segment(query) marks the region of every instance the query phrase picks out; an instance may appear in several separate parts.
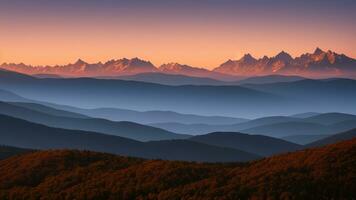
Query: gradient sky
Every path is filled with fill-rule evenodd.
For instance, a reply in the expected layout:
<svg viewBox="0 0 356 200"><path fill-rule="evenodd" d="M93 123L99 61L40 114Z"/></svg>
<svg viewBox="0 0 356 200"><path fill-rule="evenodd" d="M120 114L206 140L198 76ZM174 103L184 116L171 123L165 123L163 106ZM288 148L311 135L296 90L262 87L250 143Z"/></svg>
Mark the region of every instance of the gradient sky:
<svg viewBox="0 0 356 200"><path fill-rule="evenodd" d="M103 61L125 57L138 57L151 61L157 65L173 61L194 66L213 68L229 59L238 59L245 53L250 52L254 57L272 56L283 50L297 56L305 52L312 52L317 46L325 50L330 49L356 58L356 1L352 0L218 0L86 0L0 0L0 62L22 62L34 65L43 65L66 64L81 58L89 62Z"/></svg>

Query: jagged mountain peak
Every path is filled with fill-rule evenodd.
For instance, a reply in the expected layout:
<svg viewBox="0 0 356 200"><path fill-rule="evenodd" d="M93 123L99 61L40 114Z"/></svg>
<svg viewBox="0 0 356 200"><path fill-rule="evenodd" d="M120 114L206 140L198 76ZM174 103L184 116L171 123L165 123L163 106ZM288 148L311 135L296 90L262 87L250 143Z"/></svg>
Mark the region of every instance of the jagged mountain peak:
<svg viewBox="0 0 356 200"><path fill-rule="evenodd" d="M291 61L292 60L293 60L292 56L286 52L284 51L282 51L276 55L275 58L275 59L280 60L287 62Z"/></svg>
<svg viewBox="0 0 356 200"><path fill-rule="evenodd" d="M246 54L239 60L240 62L249 63L253 63L257 61L251 54L248 53Z"/></svg>
<svg viewBox="0 0 356 200"><path fill-rule="evenodd" d="M242 62L242 60L252 60L250 54L246 54L243 58L238 61L229 60L218 67L214 69L214 71L228 74L247 76L249 76L279 74L286 75L296 75L310 77L356 77L356 60L348 57L343 54L338 54L330 50L325 52L319 48L316 48L313 54L307 53L301 55L301 56L293 58L291 55L284 51L282 51L275 56L270 58L266 56L255 61L251 61L250 63Z"/></svg>
<svg viewBox="0 0 356 200"><path fill-rule="evenodd" d="M79 58L74 64L75 65L83 65L88 64L86 62Z"/></svg>
<svg viewBox="0 0 356 200"><path fill-rule="evenodd" d="M313 52L314 55L319 55L325 53L323 50L318 47L314 50L314 54ZM330 50L329 49L329 51L330 51Z"/></svg>

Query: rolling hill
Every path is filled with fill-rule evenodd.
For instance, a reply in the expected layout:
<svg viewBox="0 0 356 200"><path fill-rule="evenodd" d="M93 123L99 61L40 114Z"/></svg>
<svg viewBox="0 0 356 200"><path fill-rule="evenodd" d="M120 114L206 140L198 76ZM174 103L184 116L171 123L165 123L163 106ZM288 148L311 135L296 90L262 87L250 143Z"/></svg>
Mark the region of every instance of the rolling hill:
<svg viewBox="0 0 356 200"><path fill-rule="evenodd" d="M302 148L302 146L289 142L279 139L261 135L252 135L234 132L217 132L209 134L196 136L189 138L189 140L212 145L223 147L234 148L253 153L258 155L265 156L269 156L281 153L290 152L295 151Z"/></svg>
<svg viewBox="0 0 356 200"><path fill-rule="evenodd" d="M285 116L276 116L259 118L240 123L223 125L195 124L169 123L154 123L149 125L167 130L178 133L194 135L199 135L208 133L221 131L226 132L240 132L253 134L268 135L274 137L283 137L297 135L329 135L348 130L356 127L356 120L349 120L355 118L356 116L354 115L339 113L326 113L324 114L316 115L312 117L300 118Z"/></svg>
<svg viewBox="0 0 356 200"><path fill-rule="evenodd" d="M24 107L11 104L3 102L0 102L0 114L2 114L10 116L53 127L97 132L109 134L133 139L143 141L157 140L174 139L182 139L190 136L177 134L157 128L139 124L130 122L115 122L103 119L93 118L87 118L67 117L52 115L54 112L58 113L59 112L63 113L62 111L54 111L50 109L46 110L45 108L42 112L38 111L38 106L32 109L31 108L33 104L25 104L29 107ZM52 114L50 114L44 112L48 112Z"/></svg>
<svg viewBox="0 0 356 200"><path fill-rule="evenodd" d="M171 86L149 83L132 81L85 78L45 79L41 79L30 77L17 80L0 79L0 89L4 89L15 93L32 100L73 106L85 108L111 107L116 108L124 108L130 110L144 111L149 110L166 110L184 113L193 113L199 115L213 115L234 116L239 117L249 113L260 113L262 111L250 112L253 104L253 109L264 109L265 113L267 107L271 112L289 100L284 98L263 92L253 90L238 86L198 86L194 85L176 86Z"/></svg>
<svg viewBox="0 0 356 200"><path fill-rule="evenodd" d="M281 138L281 139L294 143L302 145L305 145L322 139L331 136L329 135L289 135L291 136L286 136Z"/></svg>
<svg viewBox="0 0 356 200"><path fill-rule="evenodd" d="M349 114L343 113L325 113L323 114L315 115L304 119L304 121L321 124L328 125L330 125L343 122L346 121L356 121L356 115Z"/></svg>
<svg viewBox="0 0 356 200"><path fill-rule="evenodd" d="M26 102L31 101L27 99L8 91L0 89L0 99L1 101L14 102Z"/></svg>
<svg viewBox="0 0 356 200"><path fill-rule="evenodd" d="M206 116L190 114L184 114L171 111L137 111L125 109L113 108L99 108L87 109L79 108L71 106L65 106L56 104L44 103L40 103L47 105L45 106L56 108L56 109L70 111L83 114L91 117L107 119L115 121L129 121L143 124L160 123L174 122L175 123L199 123L217 125L227 124L240 123L248 121L248 119L231 117L217 116Z"/></svg>
<svg viewBox="0 0 356 200"><path fill-rule="evenodd" d="M313 80L308 79L292 82L279 83L263 84L247 84L241 85L248 88L271 93L277 95L283 96L287 98L292 98L300 103L293 103L294 108L295 106L297 112L312 112L330 113L334 112L356 114L355 112L356 108L354 103L356 99L356 94L354 91L356 87L356 80L349 79L345 79L335 78L337 79ZM299 111L297 111L298 107Z"/></svg>
<svg viewBox="0 0 356 200"><path fill-rule="evenodd" d="M4 146L0 145L0 160L4 159L17 155L25 153L32 152L33 150L26 149L15 147L8 146Z"/></svg>
<svg viewBox="0 0 356 200"><path fill-rule="evenodd" d="M355 193L356 185L354 180L356 172L356 139L320 148L310 149L276 156L244 164L239 163L229 164L212 164L154 160L146 160L115 156L107 154L83 151L42 151L15 157L0 161L0 199L14 199L18 198L33 199L114 199L130 200L135 199L268 199L352 199Z"/></svg>
<svg viewBox="0 0 356 200"><path fill-rule="evenodd" d="M115 79L126 80L145 82L167 85L175 86L184 85L229 85L229 82L222 81L206 77L196 77L184 75L177 74L157 73L139 73L141 74L137 74L128 76L106 77L98 77L101 78ZM231 85L234 83L230 83Z"/></svg>
<svg viewBox="0 0 356 200"><path fill-rule="evenodd" d="M14 146L23 148L38 149L77 149L88 150L111 153L128 156L156 159L178 160L216 162L227 162L253 160L260 157L251 153L235 149L218 147L190 141L182 140L171 140L158 142L141 142L121 137L92 132L54 128L3 115L0 115L0 131L1 129L0 140L2 145Z"/></svg>
<svg viewBox="0 0 356 200"><path fill-rule="evenodd" d="M122 108L139 111L156 110L164 110L201 115L212 115L248 118L256 118L265 116L288 115L305 112L342 112L354 114L356 97L354 93L356 86L356 81L347 79L307 80L254 85L249 83L237 86L199 86L195 85L171 86L134 81L116 80L109 80L86 78L48 79L29 78L22 75L16 79L8 78L0 79L0 88L13 92L28 99L85 108L96 108L103 107Z"/></svg>
<svg viewBox="0 0 356 200"><path fill-rule="evenodd" d="M54 108L40 104L35 103L17 102L7 102L12 105L29 109L35 111L51 115L55 116L64 117L76 118L87 119L91 117L88 117L88 116L74 112L66 111Z"/></svg>
<svg viewBox="0 0 356 200"><path fill-rule="evenodd" d="M242 130L242 132L249 133L258 134L262 134L274 137L283 137L297 135L330 135L334 134L355 128L356 128L356 120L350 120L348 121L343 121L339 122L329 125L324 125L316 123L306 122L288 122L271 124L260 126L255 127L248 129Z"/></svg>
<svg viewBox="0 0 356 200"><path fill-rule="evenodd" d="M305 146L310 147L318 147L334 143L346 140L348 140L352 139L356 137L356 129L352 129L341 133L335 134L331 136L324 138L308 144Z"/></svg>
<svg viewBox="0 0 356 200"><path fill-rule="evenodd" d="M301 80L306 79L306 78L299 76L295 76L277 75L268 75L266 76L259 76L251 77L238 81L239 84L263 84L270 83L287 82L292 82Z"/></svg>

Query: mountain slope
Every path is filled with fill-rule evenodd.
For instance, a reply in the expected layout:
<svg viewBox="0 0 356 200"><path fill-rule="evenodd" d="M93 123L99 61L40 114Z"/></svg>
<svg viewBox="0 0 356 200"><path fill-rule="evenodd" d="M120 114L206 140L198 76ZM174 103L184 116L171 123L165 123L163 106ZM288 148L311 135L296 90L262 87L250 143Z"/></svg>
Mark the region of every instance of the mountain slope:
<svg viewBox="0 0 356 200"><path fill-rule="evenodd" d="M216 80L211 78L203 77L196 77L185 75L178 74L156 73L141 73L139 74L129 76L107 77L98 77L101 78L111 78L123 80L129 80L136 81L153 83L167 85L175 86L184 85L230 85L229 81L227 82ZM232 82L231 84L232 86L234 84Z"/></svg>
<svg viewBox="0 0 356 200"><path fill-rule="evenodd" d="M283 137L295 135L329 135L348 130L356 128L356 120L351 120L347 121L338 122L330 125L324 125L316 123L306 122L288 122L271 124L260 126L255 127L248 129L243 130L242 132L249 133L258 134L262 134L274 137Z"/></svg>
<svg viewBox="0 0 356 200"><path fill-rule="evenodd" d="M299 118L283 116L276 116L259 118L240 123L220 125L198 124L168 123L151 123L149 125L174 132L195 135L207 134L206 133L223 131L228 132L239 132L255 134L267 135L275 137L283 137L295 135L323 135L332 134L351 129L356 127L356 120L352 120L356 115L337 113L326 113L319 116L318 115L308 118Z"/></svg>
<svg viewBox="0 0 356 200"><path fill-rule="evenodd" d="M259 76L251 77L238 81L239 84L264 84L268 83L285 82L292 82L302 80L306 78L299 76L293 76L275 75L268 75L266 76Z"/></svg>
<svg viewBox="0 0 356 200"><path fill-rule="evenodd" d="M7 103L0 102L0 114L2 114L14 117L49 126L53 127L70 129L90 131L98 132L129 138L142 141L156 140L173 139L181 139L189 136L176 134L165 130L152 127L130 122L115 122L103 119L93 118L77 118L69 117L57 116L42 112L40 112L35 109L31 109Z"/></svg>
<svg viewBox="0 0 356 200"><path fill-rule="evenodd" d="M149 125L167 130L178 133L182 133L186 134L195 135L205 134L213 132L222 132L220 131L229 132L235 132L259 126L267 125L276 123L291 122L298 121L301 119L291 117L281 116L273 116L269 117L264 117L251 120L244 122L228 124L219 124L215 125L200 123L191 124L175 123L153 123L149 124Z"/></svg>
<svg viewBox="0 0 356 200"><path fill-rule="evenodd" d="M54 128L45 126L6 116L0 114L0 128L2 132L0 135L0 140L2 144L12 146L35 149L53 149L57 148L64 149L82 149L103 152L113 153L122 155L146 158L194 161L219 162L243 161L257 159L259 156L239 150L219 147L203 144L191 141L178 140L174 140L158 142L149 142L145 143L121 137L92 132L73 130Z"/></svg>
<svg viewBox="0 0 356 200"><path fill-rule="evenodd" d="M8 158L12 156L13 156L29 152L34 151L32 150L26 149L15 147L8 146L4 146L0 145L0 160Z"/></svg>
<svg viewBox="0 0 356 200"><path fill-rule="evenodd" d="M265 156L269 156L281 153L290 152L295 151L302 148L301 146L296 144L292 143L279 139L261 135L252 135L234 132L217 132L208 134L196 136L189 138L189 140L212 145L216 146L234 148L253 153L258 155Z"/></svg>
<svg viewBox="0 0 356 200"><path fill-rule="evenodd" d="M231 117L217 116L206 116L190 114L185 114L169 111L145 111L143 112L131 110L115 108L104 108L86 109L63 105L49 103L40 101L36 101L24 98L11 92L4 90L0 90L0 101L6 102L10 102L15 105L50 114L60 116L80 118L88 118L88 116L95 118L102 118L115 121L127 121L139 123L143 124L156 123L168 122L185 123L197 123L217 125L222 124L229 124L240 123L248 121L248 119Z"/></svg>
<svg viewBox="0 0 356 200"><path fill-rule="evenodd" d="M0 101L15 102L28 102L29 100L18 95L8 91L0 89Z"/></svg>
<svg viewBox="0 0 356 200"><path fill-rule="evenodd" d="M303 121L322 124L327 125L329 125L346 121L356 120L356 115L354 115L343 113L324 113L326 114L321 114L309 117L304 119Z"/></svg>
<svg viewBox="0 0 356 200"><path fill-rule="evenodd" d="M255 134L262 134L274 137L282 137L294 135L299 135L303 134L308 135L329 134L333 130L329 130L327 126L320 125L320 124L305 122L284 122L282 123L275 123L266 125L258 126L251 128L243 130L242 132L246 133Z"/></svg>
<svg viewBox="0 0 356 200"><path fill-rule="evenodd" d="M352 130L347 131L330 136L316 141L308 144L305 146L310 147L318 147L334 143L346 140L348 140L352 139L356 137L356 129L352 129Z"/></svg>
<svg viewBox="0 0 356 200"><path fill-rule="evenodd" d="M286 136L281 138L281 139L294 143L302 145L304 145L320 140L324 138L329 137L329 135L289 135L291 136Z"/></svg>
<svg viewBox="0 0 356 200"><path fill-rule="evenodd" d="M15 102L10 102L9 104L25 108L36 111L44 113L51 115L62 117L79 118L86 119L84 118L89 118L89 117L82 114L77 113L68 111L61 110L46 106L41 104L33 103Z"/></svg>
<svg viewBox="0 0 356 200"><path fill-rule="evenodd" d="M300 111L297 112L307 112L314 111L312 112L330 113L334 112L355 114L356 107L354 103L356 100L356 93L354 92L356 87L356 80L346 79L328 79L324 80L304 80L286 83L277 83L254 85L255 84L242 85L245 87L278 95L288 98L293 99L299 102L291 104Z"/></svg>
<svg viewBox="0 0 356 200"><path fill-rule="evenodd" d="M245 164L210 164L137 159L122 157L99 153L78 151L41 151L0 161L0 199L6 199L24 198L29 199L39 198L44 199L120 199L124 200L137 199L270 199L353 199L356 187L355 179L356 175L356 139L321 148L311 149L281 155Z"/></svg>
<svg viewBox="0 0 356 200"><path fill-rule="evenodd" d="M145 111L143 112L131 110L114 108L103 108L85 109L68 106L57 105L53 104L45 104L47 105L61 110L72 111L83 114L88 116L107 119L115 121L127 121L139 123L143 124L158 123L168 122L183 123L192 123L217 124L225 124L240 123L248 121L248 119L240 118L229 117L219 116L205 116L189 114L183 114L175 112L169 111Z"/></svg>
<svg viewBox="0 0 356 200"><path fill-rule="evenodd" d="M307 112L303 113L299 113L291 115L290 116L290 117L299 118L305 118L312 117L318 115L322 114L321 113L313 112Z"/></svg>

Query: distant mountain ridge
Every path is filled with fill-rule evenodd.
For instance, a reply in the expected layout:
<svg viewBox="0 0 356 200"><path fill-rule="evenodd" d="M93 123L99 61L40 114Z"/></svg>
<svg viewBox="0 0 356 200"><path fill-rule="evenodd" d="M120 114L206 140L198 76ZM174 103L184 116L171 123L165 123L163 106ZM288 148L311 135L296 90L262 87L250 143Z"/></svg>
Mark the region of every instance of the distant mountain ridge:
<svg viewBox="0 0 356 200"><path fill-rule="evenodd" d="M65 65L47 66L33 66L22 63L17 64L13 63L4 63L0 65L1 68L27 74L44 74L49 75L54 74L62 76L70 76L74 77L83 76L91 77L96 76L108 76L133 75L143 73L154 73L158 72L162 73L198 77L207 77L222 80L228 80L230 81L237 80L242 77L270 75L294 75L310 77L331 77L335 76L352 77L356 77L356 60L345 55L336 53L330 50L326 52L317 47L314 53L306 53L294 58L287 53L283 51L272 57L265 56L259 59L254 58L251 54L246 54L239 60L229 60L212 70L199 67L194 67L177 63L170 63L164 64L158 67L154 66L150 61L146 61L138 58L134 58L130 59L124 58L116 60L110 60L104 63L100 62L96 63L88 63L80 59L73 63Z"/></svg>
<svg viewBox="0 0 356 200"><path fill-rule="evenodd" d="M104 63L93 63L91 64L79 59L74 63L60 66L61 65L53 66L36 66L26 65L22 63L18 64L10 63L5 63L0 65L0 69L1 68L18 72L28 74L54 74L68 76L93 76L116 75L125 75L142 73L149 72L158 72L158 70L151 62L142 60L138 58L127 59L127 58L116 60L110 60Z"/></svg>
<svg viewBox="0 0 356 200"><path fill-rule="evenodd" d="M170 140L160 141L142 142L123 137L104 134L96 132L67 129L55 128L0 114L0 127L2 131L0 135L0 144L33 149L82 149L102 152L113 153L121 155L157 159L179 160L194 161L217 162L247 161L260 158L260 156L247 152L236 149L219 147L186 140Z"/></svg>
<svg viewBox="0 0 356 200"><path fill-rule="evenodd" d="M272 74L287 75L296 75L308 77L330 77L334 76L351 77L355 77L356 73L356 60L343 54L338 54L330 50L326 51L326 52L317 47L314 53L307 53L295 58L283 51L273 57L264 56L263 58L257 59L253 57L249 54L245 54L240 60L229 60L213 70L213 71L233 75L245 76L268 75Z"/></svg>

